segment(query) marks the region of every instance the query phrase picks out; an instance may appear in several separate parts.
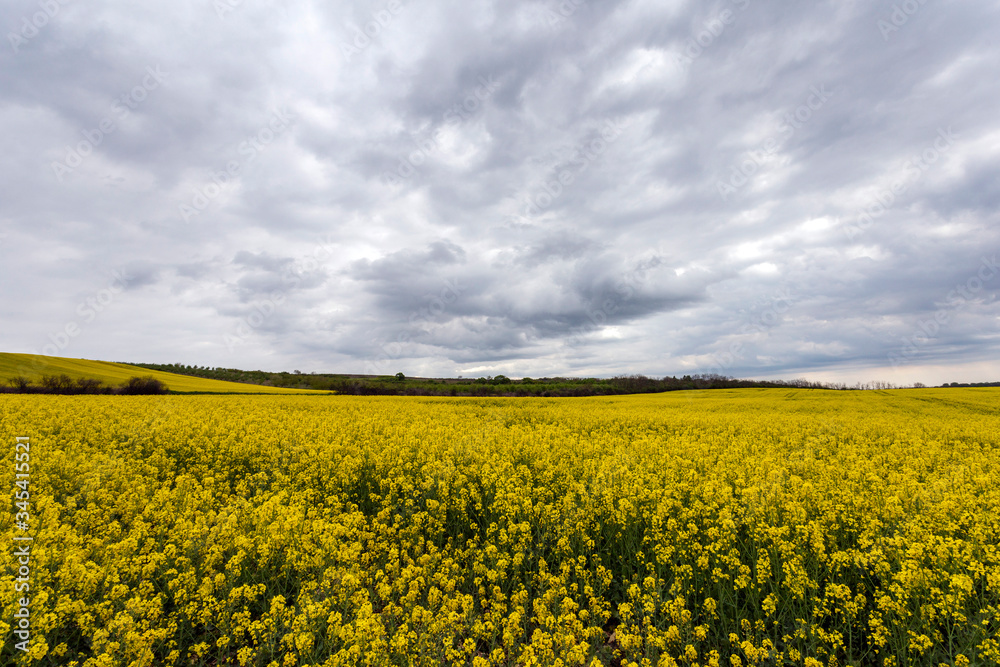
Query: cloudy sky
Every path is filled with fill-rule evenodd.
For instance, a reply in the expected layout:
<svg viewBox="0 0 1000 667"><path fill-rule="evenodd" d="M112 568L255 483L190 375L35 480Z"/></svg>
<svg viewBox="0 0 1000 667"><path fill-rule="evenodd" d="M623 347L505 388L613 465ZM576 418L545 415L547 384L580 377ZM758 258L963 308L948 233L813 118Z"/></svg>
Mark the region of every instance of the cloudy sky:
<svg viewBox="0 0 1000 667"><path fill-rule="evenodd" d="M521 376L720 373L734 376L925 382L1000 380L1000 270L995 265L1000 247L1000 4L997 0L811 1L716 0L364 1L208 0L155 3L60 0L8 0L0 6L0 279L0 350L97 359L326 372Z"/></svg>

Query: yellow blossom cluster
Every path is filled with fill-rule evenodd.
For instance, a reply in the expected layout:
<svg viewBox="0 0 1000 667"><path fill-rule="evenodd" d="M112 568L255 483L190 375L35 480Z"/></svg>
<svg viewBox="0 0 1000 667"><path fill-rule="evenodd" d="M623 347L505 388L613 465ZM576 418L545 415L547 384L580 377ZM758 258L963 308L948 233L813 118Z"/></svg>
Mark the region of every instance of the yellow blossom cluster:
<svg viewBox="0 0 1000 667"><path fill-rule="evenodd" d="M84 667L370 665L703 667L769 665L910 667L1000 665L1000 390L956 388L894 391L728 390L574 399L479 399L329 396L0 396L0 429L5 443L0 479L13 488L15 436L31 439L30 520L27 534L14 525L14 510L0 514L0 529L8 546L17 535L31 535L30 592L15 592L16 567L0 571L2 664ZM30 651L13 649L14 614L21 596L30 597Z"/></svg>

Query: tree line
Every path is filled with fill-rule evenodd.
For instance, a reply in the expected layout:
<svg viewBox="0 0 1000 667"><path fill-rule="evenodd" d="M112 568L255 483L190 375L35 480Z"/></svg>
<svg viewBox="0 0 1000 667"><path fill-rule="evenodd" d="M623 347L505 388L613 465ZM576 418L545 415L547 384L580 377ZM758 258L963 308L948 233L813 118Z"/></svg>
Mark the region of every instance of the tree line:
<svg viewBox="0 0 1000 667"><path fill-rule="evenodd" d="M289 372L244 371L239 369L178 364L130 364L154 370L206 378L278 387L322 390L351 395L470 396L525 396L558 397L610 395L725 388L794 388L839 389L890 388L888 383L868 383L872 386L854 386L814 382L802 379L773 381L741 379L715 374L701 374L655 378L639 374L621 375L610 378L525 377L517 380L501 375L472 378L448 378L442 379L406 377L403 373L383 376Z"/></svg>
<svg viewBox="0 0 1000 667"><path fill-rule="evenodd" d="M80 377L75 380L65 374L60 375L43 375L37 384L22 376L9 379L7 388L0 386L0 393L32 394L89 395L146 395L165 394L169 392L168 386L161 381L150 376L139 377L133 376L120 385L107 385L100 379Z"/></svg>

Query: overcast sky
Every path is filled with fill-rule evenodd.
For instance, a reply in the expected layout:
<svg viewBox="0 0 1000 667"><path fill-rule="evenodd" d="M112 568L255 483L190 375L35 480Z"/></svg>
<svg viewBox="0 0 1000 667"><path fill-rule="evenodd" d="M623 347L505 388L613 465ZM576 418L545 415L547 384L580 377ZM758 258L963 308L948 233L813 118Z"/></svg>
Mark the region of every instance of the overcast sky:
<svg viewBox="0 0 1000 667"><path fill-rule="evenodd" d="M1000 244L1000 3L996 0L831 1L693 0L482 2L431 0L349 2L210 0L151 3L63 0L8 0L0 4L0 282L0 350L97 359L285 370L448 376L523 376L717 373L742 377L927 382L1000 380L1000 270L995 265Z"/></svg>

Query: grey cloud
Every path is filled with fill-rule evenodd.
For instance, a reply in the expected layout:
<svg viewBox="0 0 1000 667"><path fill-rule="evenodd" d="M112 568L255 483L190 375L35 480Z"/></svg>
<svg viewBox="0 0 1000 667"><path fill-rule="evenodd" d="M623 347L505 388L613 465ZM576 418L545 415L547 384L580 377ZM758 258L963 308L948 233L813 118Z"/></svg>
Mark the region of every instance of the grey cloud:
<svg viewBox="0 0 1000 667"><path fill-rule="evenodd" d="M895 29L884 28L895 3L626 2L458 4L446 1L406 2L357 54L344 52L385 3L241 3L220 16L211 4L133 6L107 0L69 5L15 51L7 40L0 49L0 147L8 158L0 167L0 307L27 325L4 333L2 348L22 352L72 314L79 299L104 287L112 267L135 273L127 293L73 345L80 356L237 366L356 371L384 356L394 372L451 375L473 367L511 374L682 373L713 364L744 375L892 373L914 381L996 379L996 279L986 282L901 366L887 361L1000 246L997 167L1000 99L993 84L999 22L994 1L923 5ZM233 349L222 338L276 294L285 300ZM16 32L38 3L21 0L0 7L0 33ZM924 377L934 367L978 362L982 377ZM126 350L111 344L117 316L136 323ZM958 137L913 172L946 127ZM267 127L277 109L293 118L281 133ZM205 205L186 222L178 209L202 196ZM610 122L622 127L613 139L595 143ZM769 314L781 292L790 295L784 312ZM114 130L94 134L106 118Z"/></svg>
<svg viewBox="0 0 1000 667"><path fill-rule="evenodd" d="M266 252L255 253L245 250L241 250L233 256L233 263L237 265L259 269L271 272L276 272L284 270L292 264L293 259L288 257L275 257Z"/></svg>

